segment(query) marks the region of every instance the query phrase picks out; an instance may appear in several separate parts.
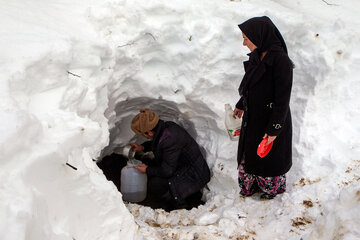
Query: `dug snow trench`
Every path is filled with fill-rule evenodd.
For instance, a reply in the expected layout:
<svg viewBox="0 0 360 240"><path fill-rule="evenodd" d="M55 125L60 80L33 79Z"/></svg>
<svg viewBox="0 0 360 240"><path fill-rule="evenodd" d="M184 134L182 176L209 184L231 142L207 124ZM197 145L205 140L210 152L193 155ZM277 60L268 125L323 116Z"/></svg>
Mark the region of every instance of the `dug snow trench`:
<svg viewBox="0 0 360 240"><path fill-rule="evenodd" d="M359 235L359 160L358 125L359 94L358 73L359 55L356 45L360 38L351 32L343 21L336 19L314 19L273 2L252 4L239 2L211 5L206 1L185 1L184 5L167 1L152 2L124 1L120 4L110 3L88 12L87 18L101 35L101 39L63 39L45 47L35 56L7 76L9 93L7 105L12 106L1 117L12 123L13 128L6 129L5 144L1 146L2 157L1 188L4 198L0 200L2 223L1 239L59 239L63 240L102 239L204 239L291 239L356 239ZM270 201L260 201L258 193L248 198L240 198L237 182L236 157L237 143L229 140L224 125L224 103L234 104L238 98L237 90L243 71L241 62L245 60L247 51L241 44L241 34L236 25L252 16L270 14L286 40L291 58L296 65L291 103L294 123L293 166L288 175L287 192ZM206 204L190 211L178 210L169 213L134 204L124 205L120 194L112 183L107 180L93 160L134 139L130 127L130 120L143 107L151 107L165 119L172 120L184 126L203 148L213 175L204 196ZM77 170L70 168L66 163L76 166Z"/></svg>
<svg viewBox="0 0 360 240"><path fill-rule="evenodd" d="M336 36L345 32L343 23L334 21L323 27L304 20L304 17L277 6L277 14L271 17L280 29L286 40L291 58L296 65L291 103L294 127L293 148L293 166L288 175L287 192L270 201L260 201L257 194L249 198L240 198L237 182L236 159L237 143L230 141L224 129L224 103L234 104L238 97L236 91L243 72L241 63L246 57L247 50L242 47L237 25L230 27L226 22L241 22L248 18L247 13L263 15L263 11L244 3L241 12L224 5L219 6L217 14L207 16L215 10L210 8L200 12L193 8L185 10L164 1L160 6L130 6L137 13L124 19L121 14L121 8L107 8L104 14L96 15L98 27L114 47L112 52L115 56L113 80L108 82L109 106L106 114L110 127L110 144L104 151L109 153L115 148L132 140L133 134L129 127L131 118L137 113L139 108L151 107L166 118L179 123L189 130L206 152L206 157L213 174L208 186L210 191L203 193L206 204L195 209L173 211L169 213L134 204L126 204L133 215L142 235L147 239L297 239L326 239L343 235L352 231L350 226L343 224L341 220L350 218L335 211L332 207L338 200L338 194L343 192L339 210L355 205L357 195L355 170L360 166L355 157L356 150L343 157L330 147L321 143L331 136L326 129L331 129L339 114L345 111L336 101L336 97L348 91L355 93L357 88L355 78L350 77L346 65L351 63L354 57L348 54L349 47L357 41L349 39L347 47L338 40ZM124 24L137 26L137 31L123 32L121 27L110 20L122 18ZM335 88L339 76L348 76L348 81ZM356 143L341 140L337 143L344 149ZM196 21L186 17L185 11L193 12ZM327 224L341 230L324 231L320 229L328 229ZM159 14L167 20L158 25ZM331 118L323 121L330 112ZM332 108L326 107L330 100ZM331 176L339 176L336 181ZM326 95L330 88L331 96ZM335 215L337 220L330 220Z"/></svg>

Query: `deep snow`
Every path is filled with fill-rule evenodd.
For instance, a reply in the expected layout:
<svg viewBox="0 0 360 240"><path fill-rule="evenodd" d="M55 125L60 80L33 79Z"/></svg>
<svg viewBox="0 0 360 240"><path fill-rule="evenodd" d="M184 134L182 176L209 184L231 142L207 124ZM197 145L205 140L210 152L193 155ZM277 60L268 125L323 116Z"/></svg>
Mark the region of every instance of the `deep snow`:
<svg viewBox="0 0 360 240"><path fill-rule="evenodd" d="M1 1L0 74L0 164L0 239L8 240L19 239L33 240L46 239L239 239L360 239L359 134L360 106L358 77L360 73L360 53L356 45L360 40L360 20L356 11L360 6L359 1L312 1L266 1L254 0L232 1L137 1L114 0L72 1L14 1ZM280 29L287 43L289 54L295 65L291 104L294 125L293 166L288 175L287 192L270 201L260 201L258 195L248 198L239 197L236 176L236 142L229 141L224 124L224 104L229 103L234 105L238 98L236 90L243 75L242 63L247 56L237 24L251 17L268 15ZM167 212L133 204L124 204L115 186L107 181L94 161L135 139L128 124L140 107L149 107L159 113L161 117L181 123L194 137L203 148L213 173L209 188L204 194L207 204L196 209ZM66 165L67 162L76 167L76 171Z"/></svg>

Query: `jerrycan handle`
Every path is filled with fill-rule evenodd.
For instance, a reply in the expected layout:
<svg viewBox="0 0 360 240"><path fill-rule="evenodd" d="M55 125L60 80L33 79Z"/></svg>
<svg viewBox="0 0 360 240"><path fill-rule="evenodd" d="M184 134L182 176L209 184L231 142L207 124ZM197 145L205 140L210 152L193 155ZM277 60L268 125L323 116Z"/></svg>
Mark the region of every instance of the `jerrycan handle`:
<svg viewBox="0 0 360 240"><path fill-rule="evenodd" d="M127 166L129 167L133 167L137 166L143 162L139 161L141 160L131 159L129 161L128 159Z"/></svg>

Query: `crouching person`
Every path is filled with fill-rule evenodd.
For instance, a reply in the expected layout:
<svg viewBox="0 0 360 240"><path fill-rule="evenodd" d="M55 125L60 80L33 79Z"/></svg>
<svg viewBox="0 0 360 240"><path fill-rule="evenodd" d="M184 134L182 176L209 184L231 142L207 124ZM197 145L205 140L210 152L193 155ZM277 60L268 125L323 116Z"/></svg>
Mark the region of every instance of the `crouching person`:
<svg viewBox="0 0 360 240"><path fill-rule="evenodd" d="M140 151L146 152L153 151L155 158L146 164L140 164L136 169L143 173L146 173L148 177L148 194L160 201L167 201L173 203L169 210L183 208L191 209L191 203L196 197L200 202L201 194L200 190L210 181L210 171L206 161L202 155L199 147L195 140L190 136L184 128L173 122L160 120L158 115L148 109L144 109L132 119L131 128L136 134L139 134L150 140L140 145L132 143L129 144L133 146L133 151L139 152Z"/></svg>

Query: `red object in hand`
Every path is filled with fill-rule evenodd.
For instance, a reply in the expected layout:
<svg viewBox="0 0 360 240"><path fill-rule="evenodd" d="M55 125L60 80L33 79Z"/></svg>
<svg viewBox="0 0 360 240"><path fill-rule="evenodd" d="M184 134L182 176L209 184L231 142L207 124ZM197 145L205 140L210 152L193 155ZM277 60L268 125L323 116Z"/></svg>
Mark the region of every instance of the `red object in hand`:
<svg viewBox="0 0 360 240"><path fill-rule="evenodd" d="M257 151L258 156L261 156L259 157L264 158L270 151L273 145L273 142L269 143L271 144L265 145L267 143L268 139L267 137L263 139L259 145Z"/></svg>

